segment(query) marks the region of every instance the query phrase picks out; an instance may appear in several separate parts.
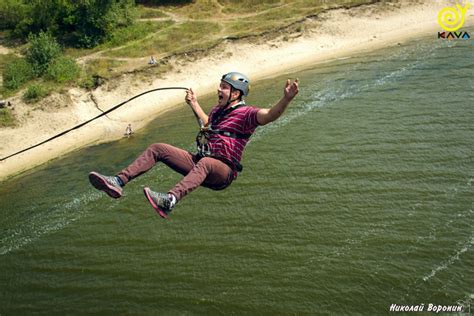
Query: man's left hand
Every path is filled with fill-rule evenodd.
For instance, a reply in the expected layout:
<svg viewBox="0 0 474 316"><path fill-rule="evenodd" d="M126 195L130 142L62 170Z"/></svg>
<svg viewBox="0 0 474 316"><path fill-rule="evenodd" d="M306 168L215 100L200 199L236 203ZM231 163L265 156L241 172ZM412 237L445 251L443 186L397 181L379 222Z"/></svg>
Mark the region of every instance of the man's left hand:
<svg viewBox="0 0 474 316"><path fill-rule="evenodd" d="M288 79L285 86L284 91L284 95L287 100L290 101L297 95L299 91L299 87L298 86L299 84L298 79L296 79L292 82Z"/></svg>

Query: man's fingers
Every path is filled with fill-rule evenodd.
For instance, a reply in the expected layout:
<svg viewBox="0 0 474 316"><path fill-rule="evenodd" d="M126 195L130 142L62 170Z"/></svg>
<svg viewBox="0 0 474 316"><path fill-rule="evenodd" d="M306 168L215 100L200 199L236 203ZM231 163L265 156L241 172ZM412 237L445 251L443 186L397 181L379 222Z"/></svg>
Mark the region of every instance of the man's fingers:
<svg viewBox="0 0 474 316"><path fill-rule="evenodd" d="M299 83L298 78L297 77L293 83L293 85L298 91Z"/></svg>

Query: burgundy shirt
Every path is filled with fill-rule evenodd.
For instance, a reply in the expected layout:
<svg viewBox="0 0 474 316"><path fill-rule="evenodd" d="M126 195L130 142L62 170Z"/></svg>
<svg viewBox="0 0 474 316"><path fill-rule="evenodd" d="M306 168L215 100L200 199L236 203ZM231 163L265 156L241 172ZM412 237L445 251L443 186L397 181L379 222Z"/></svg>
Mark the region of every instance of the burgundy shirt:
<svg viewBox="0 0 474 316"><path fill-rule="evenodd" d="M257 119L257 114L259 108L252 106L242 105L219 119L216 125L212 125L212 129L216 129L241 134L253 134L255 130L259 125ZM218 134L211 133L208 143L211 149L213 155L224 157L230 161L236 160L240 163L244 149L249 140L250 139L239 139ZM216 105L209 114L209 122L212 122L215 115L218 115L220 108ZM237 173L234 173L234 177L236 177Z"/></svg>

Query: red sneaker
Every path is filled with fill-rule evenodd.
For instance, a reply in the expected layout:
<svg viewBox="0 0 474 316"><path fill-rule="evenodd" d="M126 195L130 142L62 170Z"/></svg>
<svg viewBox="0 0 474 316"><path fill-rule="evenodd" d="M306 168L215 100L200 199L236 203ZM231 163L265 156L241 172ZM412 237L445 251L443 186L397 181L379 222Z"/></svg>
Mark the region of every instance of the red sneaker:
<svg viewBox="0 0 474 316"><path fill-rule="evenodd" d="M172 199L169 195L170 194L155 192L153 191L147 187L145 187L144 190L145 197L146 197L148 201L158 214L163 218L167 219L169 214L174 206Z"/></svg>
<svg viewBox="0 0 474 316"><path fill-rule="evenodd" d="M89 180L92 185L97 189L105 192L111 197L116 199L122 197L122 188L115 177L111 176L105 176L100 174L96 172L90 172L89 175Z"/></svg>

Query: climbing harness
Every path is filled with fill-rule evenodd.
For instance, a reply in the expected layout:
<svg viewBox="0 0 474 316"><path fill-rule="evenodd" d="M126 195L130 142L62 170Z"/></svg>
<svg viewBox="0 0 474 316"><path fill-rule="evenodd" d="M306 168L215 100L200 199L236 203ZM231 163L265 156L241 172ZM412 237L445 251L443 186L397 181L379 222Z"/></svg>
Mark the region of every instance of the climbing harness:
<svg viewBox="0 0 474 316"><path fill-rule="evenodd" d="M220 110L212 115L211 123L204 125L200 121L200 130L196 137L197 154L198 158L208 157L212 157L222 161L231 167L232 170L240 172L243 170L243 166L235 159L232 161L224 157L212 153L212 150L208 143L211 136L211 134L218 134L223 136L228 137L239 139L249 139L252 134L236 133L220 129L215 129L212 127L217 125L223 118L236 109L246 104L244 101L240 101L240 102L232 106L225 109Z"/></svg>

